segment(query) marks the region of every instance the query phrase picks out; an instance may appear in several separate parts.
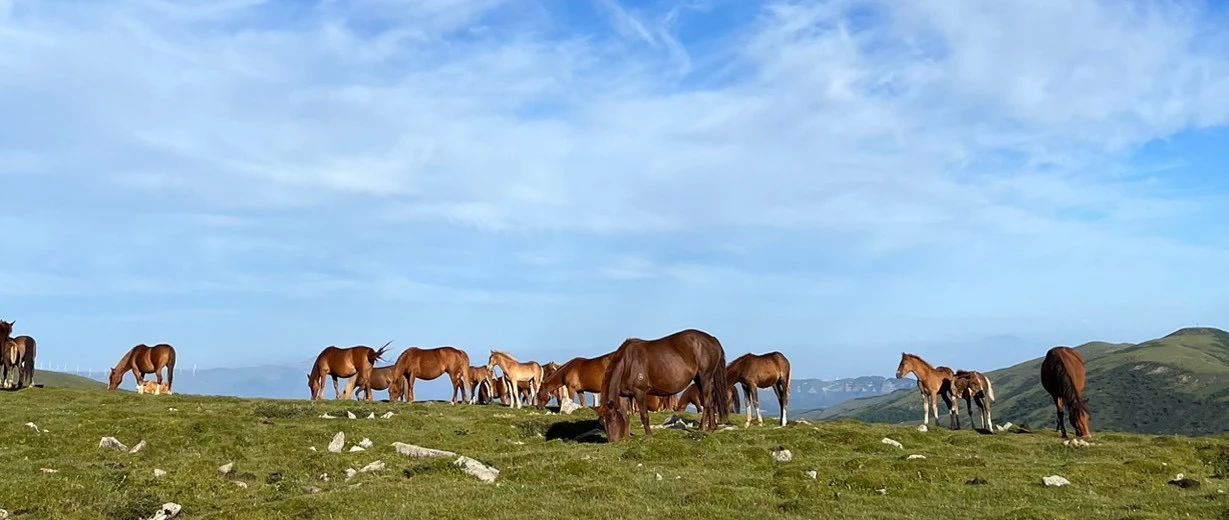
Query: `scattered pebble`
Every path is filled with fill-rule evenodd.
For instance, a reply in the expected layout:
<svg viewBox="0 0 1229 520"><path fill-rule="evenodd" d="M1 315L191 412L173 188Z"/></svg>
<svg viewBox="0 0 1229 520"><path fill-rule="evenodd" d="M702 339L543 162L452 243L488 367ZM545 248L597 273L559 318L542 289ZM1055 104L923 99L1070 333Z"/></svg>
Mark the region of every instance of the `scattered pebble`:
<svg viewBox="0 0 1229 520"><path fill-rule="evenodd" d="M145 520L168 520L176 517L180 513L182 506L176 503L164 503L161 507L155 514L147 519ZM4 518L1 515L0 518Z"/></svg>
<svg viewBox="0 0 1229 520"><path fill-rule="evenodd" d="M367 419L372 420L376 419L376 414L375 416L374 412L371 412L367 418Z"/></svg>
<svg viewBox="0 0 1229 520"><path fill-rule="evenodd" d="M361 447L367 449L371 448L373 444L371 440L367 438L363 438L357 445Z"/></svg>
<svg viewBox="0 0 1229 520"><path fill-rule="evenodd" d="M895 447L899 449L903 449L903 445L899 442L886 437L881 440L881 443Z"/></svg>
<svg viewBox="0 0 1229 520"><path fill-rule="evenodd" d="M661 474L659 473L655 473L655 480L659 481L663 480L663 478Z"/></svg>
<svg viewBox="0 0 1229 520"><path fill-rule="evenodd" d="M348 419L357 419L356 415L353 413L347 410L346 413Z"/></svg>
<svg viewBox="0 0 1229 520"><path fill-rule="evenodd" d="M133 447L129 451L130 454L134 454L139 452L143 450L146 446L146 440L141 440Z"/></svg>
<svg viewBox="0 0 1229 520"><path fill-rule="evenodd" d="M309 446L309 451L316 452L318 451L316 447L314 446Z"/></svg>
<svg viewBox="0 0 1229 520"><path fill-rule="evenodd" d="M906 460L923 460L927 458L926 456L918 454L912 454L907 457Z"/></svg>
<svg viewBox="0 0 1229 520"><path fill-rule="evenodd" d="M817 479L818 473L814 470L809 470L811 471L806 471L804 474L809 478L813 480Z"/></svg>
<svg viewBox="0 0 1229 520"><path fill-rule="evenodd" d="M1045 486L1050 487L1060 487L1067 486L1071 484L1071 482L1065 478L1061 476L1055 475L1043 477L1043 482Z"/></svg>
<svg viewBox="0 0 1229 520"><path fill-rule="evenodd" d="M179 410L173 407L170 407L169 409L168 407L168 411L172 412L176 412Z"/></svg>
<svg viewBox="0 0 1229 520"><path fill-rule="evenodd" d="M218 471L223 475L229 475L232 471L234 467L234 462L230 462L218 467Z"/></svg>
<svg viewBox="0 0 1229 520"><path fill-rule="evenodd" d="M366 451L366 449L360 446L356 445L350 448L349 452L353 453L358 452L362 452Z"/></svg>
<svg viewBox="0 0 1229 520"><path fill-rule="evenodd" d="M337 417L333 416L326 412L320 416L318 417L325 419L337 419Z"/></svg>
<svg viewBox="0 0 1229 520"><path fill-rule="evenodd" d="M394 416L394 412L390 411L380 416L383 419L390 419Z"/></svg>
<svg viewBox="0 0 1229 520"><path fill-rule="evenodd" d="M376 460L360 469L359 472L362 473L381 471L385 469L386 467L385 463L380 460Z"/></svg>
<svg viewBox="0 0 1229 520"><path fill-rule="evenodd" d="M1000 432L1004 432L1008 430L1014 426L1014 424L1010 422L1001 425L997 425L996 430Z"/></svg>
<svg viewBox="0 0 1229 520"><path fill-rule="evenodd" d="M928 432L928 427L926 424L922 424L917 426L917 431L924 433Z"/></svg>
<svg viewBox="0 0 1229 520"><path fill-rule="evenodd" d="M38 426L34 423L32 422L28 422L24 425L32 429L37 433L41 433L42 432Z"/></svg>
<svg viewBox="0 0 1229 520"><path fill-rule="evenodd" d="M787 449L782 448L778 448L772 452L772 457L775 462L780 463L787 463L792 461L793 456L791 451Z"/></svg>
<svg viewBox="0 0 1229 520"><path fill-rule="evenodd" d="M346 481L351 479L357 474L356 470L352 468L349 468L345 470L346 477Z"/></svg>
<svg viewBox="0 0 1229 520"><path fill-rule="evenodd" d="M40 468L40 471L45 474L54 474L59 472L59 470L50 468Z"/></svg>
<svg viewBox="0 0 1229 520"><path fill-rule="evenodd" d="M237 481L232 481L236 486L242 489L246 489L249 487L247 483L242 481L239 481L235 480Z"/></svg>
<svg viewBox="0 0 1229 520"><path fill-rule="evenodd" d="M128 447L114 437L102 437L99 443L99 447L105 449L110 449L116 451L127 451Z"/></svg>
<svg viewBox="0 0 1229 520"><path fill-rule="evenodd" d="M877 492L882 495L886 495L887 494L887 490L886 487L884 487L876 489L876 493Z"/></svg>
<svg viewBox="0 0 1229 520"><path fill-rule="evenodd" d="M168 473L167 472L161 469L154 468L156 469L153 470L153 474L155 478L160 478L166 475Z"/></svg>
<svg viewBox="0 0 1229 520"><path fill-rule="evenodd" d="M324 473L319 476L319 480L326 482L330 481L330 476L326 473Z"/></svg>
<svg viewBox="0 0 1229 520"><path fill-rule="evenodd" d="M328 451L334 453L341 453L345 443L345 436L344 432L338 432L330 443L327 448Z"/></svg>
<svg viewBox="0 0 1229 520"><path fill-rule="evenodd" d="M484 482L489 483L495 482L499 475L499 470L468 457L462 456L454 460L454 464L461 467L463 471L470 475L475 477Z"/></svg>

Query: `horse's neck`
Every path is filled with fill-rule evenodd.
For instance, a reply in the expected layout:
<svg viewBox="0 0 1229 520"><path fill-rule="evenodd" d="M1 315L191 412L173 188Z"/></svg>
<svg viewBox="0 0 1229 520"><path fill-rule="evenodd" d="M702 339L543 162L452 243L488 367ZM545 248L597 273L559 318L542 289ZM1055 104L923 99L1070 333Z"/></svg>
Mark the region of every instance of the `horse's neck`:
<svg viewBox="0 0 1229 520"><path fill-rule="evenodd" d="M117 371L129 368L131 367L132 362L136 349L135 347L129 351L122 357L114 368Z"/></svg>
<svg viewBox="0 0 1229 520"><path fill-rule="evenodd" d="M937 371L936 369L920 358L914 357L912 362L910 371L919 379L928 378Z"/></svg>

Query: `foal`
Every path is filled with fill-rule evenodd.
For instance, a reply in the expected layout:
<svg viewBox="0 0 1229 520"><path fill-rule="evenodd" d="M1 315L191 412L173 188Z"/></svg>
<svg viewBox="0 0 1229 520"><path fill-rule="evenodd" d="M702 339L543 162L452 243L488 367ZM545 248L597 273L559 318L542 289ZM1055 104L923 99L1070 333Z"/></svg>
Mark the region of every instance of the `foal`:
<svg viewBox="0 0 1229 520"><path fill-rule="evenodd" d="M750 426L753 407L759 426L763 423L759 400L759 388L772 388L779 401L780 409L780 426L787 425L787 411L789 400L791 370L789 360L779 352L772 352L764 355L744 354L729 364L726 371L726 378L729 385L742 384L747 401L745 428Z"/></svg>
<svg viewBox="0 0 1229 520"><path fill-rule="evenodd" d="M938 405L937 398L941 397L948 406L952 427L956 426L956 415L951 396L951 383L955 376L954 372L948 367L934 367L919 357L913 354L901 353L902 358L896 373L897 380L903 378L909 373L913 373L917 379L918 389L922 396L924 405L924 424L928 424L932 411L937 425L938 421Z"/></svg>
<svg viewBox="0 0 1229 520"><path fill-rule="evenodd" d="M975 401L980 409L983 428L993 433L990 405L995 399L991 383L982 373L974 371L966 371L960 370L955 373L955 377L952 383L953 405L952 409L956 420L956 429L960 429L958 410L959 399L965 399L970 419L970 427L973 427L973 402Z"/></svg>
<svg viewBox="0 0 1229 520"><path fill-rule="evenodd" d="M495 367L500 367L506 379L507 390L512 400L511 406L518 409L522 408L522 402L519 390L519 382L527 381L529 385L529 396L537 395L539 387L543 380L543 373L542 366L535 362L520 363L514 357L504 352L491 350L488 362L487 369L493 372Z"/></svg>

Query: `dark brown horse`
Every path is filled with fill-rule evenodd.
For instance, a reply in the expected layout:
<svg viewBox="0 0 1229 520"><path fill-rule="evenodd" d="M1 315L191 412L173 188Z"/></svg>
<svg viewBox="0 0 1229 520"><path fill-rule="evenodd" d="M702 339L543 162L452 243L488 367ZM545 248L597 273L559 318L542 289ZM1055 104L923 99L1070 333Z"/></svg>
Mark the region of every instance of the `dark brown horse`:
<svg viewBox="0 0 1229 520"><path fill-rule="evenodd" d="M412 347L404 351L397 359L395 374L397 380L394 384L405 385L406 390L403 395L406 402L414 402L414 382L419 379L424 380L433 380L444 374L449 376L453 392L451 404L456 405L459 392L462 401L469 401L468 393L470 384L469 373L469 358L466 353L454 347L446 346L437 348L425 349Z"/></svg>
<svg viewBox="0 0 1229 520"><path fill-rule="evenodd" d="M697 413L702 413L703 409L699 387L692 383L681 393L676 398L674 404L674 411L679 412L686 411L688 406L692 406L696 409ZM741 405L739 395L734 386L731 385L727 393L727 398L729 402L730 411L736 414L740 413Z"/></svg>
<svg viewBox="0 0 1229 520"><path fill-rule="evenodd" d="M9 388L10 371L16 371L16 388L23 388L31 385L33 381L36 352L36 342L31 336L24 336L11 337L14 322L8 322L0 321L0 357L2 357L3 373L2 385Z"/></svg>
<svg viewBox="0 0 1229 520"><path fill-rule="evenodd" d="M389 391L389 401L393 402L400 396L394 396L394 392L392 383L394 379L394 365L379 367L372 367L368 381L358 381L356 396L360 392L367 396L372 391Z"/></svg>
<svg viewBox="0 0 1229 520"><path fill-rule="evenodd" d="M928 424L932 411L938 425L938 398L942 398L949 408L949 415L950 427L955 428L957 424L957 418L951 395L951 385L955 375L954 371L947 367L934 367L918 356L913 354L902 353L896 374L896 379L903 379L908 373L913 373L917 379L917 385L923 399L924 407L924 424Z"/></svg>
<svg viewBox="0 0 1229 520"><path fill-rule="evenodd" d="M726 398L725 357L723 348L715 337L699 330L686 330L655 340L628 339L615 351L605 374L598 416L610 442L616 442L630 435L626 397L634 398L638 402L640 416L646 435L652 435L649 425L648 396L667 397L683 391L689 383L695 383L700 389L703 410L700 421L701 430L714 431L718 423L728 420L728 402Z"/></svg>
<svg viewBox="0 0 1229 520"><path fill-rule="evenodd" d="M110 371L109 380L109 390L117 389L126 373L131 372L139 385L143 383L145 374L154 374L159 385L163 382L162 369L166 369L168 390L172 390L176 355L173 346L166 344L159 344L153 347L141 344L129 350Z"/></svg>
<svg viewBox="0 0 1229 520"><path fill-rule="evenodd" d="M759 425L763 424L759 400L759 388L772 388L779 401L780 409L780 425L784 426L787 422L787 411L789 400L791 369L788 359L779 352L773 352L761 355L746 354L736 359L727 367L726 374L727 381L730 385L741 384L748 403L746 410L746 420L745 427L750 427L753 407Z"/></svg>
<svg viewBox="0 0 1229 520"><path fill-rule="evenodd" d="M1054 347L1048 351L1041 366L1041 381L1044 388L1053 398L1057 412L1057 429L1065 439L1068 432L1063 421L1064 409L1068 410L1070 423L1075 428L1077 436L1091 438L1092 434L1089 423L1090 415L1086 400L1082 395L1085 385L1085 371L1083 359L1077 351L1068 347Z"/></svg>
<svg viewBox="0 0 1229 520"><path fill-rule="evenodd" d="M991 414L990 404L995 398L990 380L981 372L957 370L952 384L953 406L957 408L961 398L965 399L970 420L970 428L974 427L973 416L973 405L975 401L981 411L983 429L993 433L994 429ZM958 408L955 413L957 419L956 428L960 428Z"/></svg>
<svg viewBox="0 0 1229 520"><path fill-rule="evenodd" d="M367 346L356 346L344 349L333 346L326 347L317 357L307 378L308 385L313 400L324 400L324 383L326 376L332 378L336 398L349 400L353 394L356 382L363 383L367 401L371 401L370 373L373 369L374 363L382 358L391 341L377 350ZM338 378L350 379L343 394L338 387Z"/></svg>
<svg viewBox="0 0 1229 520"><path fill-rule="evenodd" d="M576 396L581 406L585 406L584 392L601 393L605 373L613 352L596 358L589 358L577 357L567 362L549 376L545 377L539 394L564 391L566 396ZM594 406L598 405L598 396L594 397Z"/></svg>

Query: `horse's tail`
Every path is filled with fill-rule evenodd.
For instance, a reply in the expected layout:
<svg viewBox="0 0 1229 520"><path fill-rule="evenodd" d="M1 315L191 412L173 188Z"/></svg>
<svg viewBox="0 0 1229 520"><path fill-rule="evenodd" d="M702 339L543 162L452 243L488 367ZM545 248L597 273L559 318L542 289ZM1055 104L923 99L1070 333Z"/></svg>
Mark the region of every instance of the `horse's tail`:
<svg viewBox="0 0 1229 520"><path fill-rule="evenodd" d="M786 359L786 365L785 376L782 390L781 401L781 405L783 410L788 407L791 389L792 377L792 367Z"/></svg>
<svg viewBox="0 0 1229 520"><path fill-rule="evenodd" d="M27 343L25 356L23 360L23 366L20 372L25 379L23 383L27 386L32 386L35 369L36 355L36 343L34 338L26 336Z"/></svg>
<svg viewBox="0 0 1229 520"><path fill-rule="evenodd" d="M167 363L167 386L168 390L173 387L173 382L175 369L176 359L176 352L172 347L169 352L169 357Z"/></svg>
<svg viewBox="0 0 1229 520"><path fill-rule="evenodd" d="M1063 400L1065 405L1069 410L1073 420L1079 417L1089 417L1090 413L1087 403L1076 388L1072 377L1068 371L1065 361L1061 356L1056 356L1056 363L1054 363L1054 372L1059 388L1059 397Z"/></svg>
<svg viewBox="0 0 1229 520"><path fill-rule="evenodd" d="M720 343L716 338L712 338L718 354L717 359L718 364L713 371L712 379L710 383L713 389L713 403L717 419L720 424L728 421L730 412L729 391L730 387L727 381L726 359L724 351Z"/></svg>
<svg viewBox="0 0 1229 520"><path fill-rule="evenodd" d="M984 375L982 375L982 379L984 380L986 388L987 395L990 401L993 402L995 401L995 397L990 379Z"/></svg>
<svg viewBox="0 0 1229 520"><path fill-rule="evenodd" d="M12 366L17 364L18 360L18 349L15 341L11 339L10 340L6 340L2 346L4 359L4 364L7 366Z"/></svg>
<svg viewBox="0 0 1229 520"><path fill-rule="evenodd" d="M374 365L377 361L381 360L383 356L386 352L387 348L393 341L391 340L386 342L383 346L376 350L371 351L368 356L368 361Z"/></svg>

